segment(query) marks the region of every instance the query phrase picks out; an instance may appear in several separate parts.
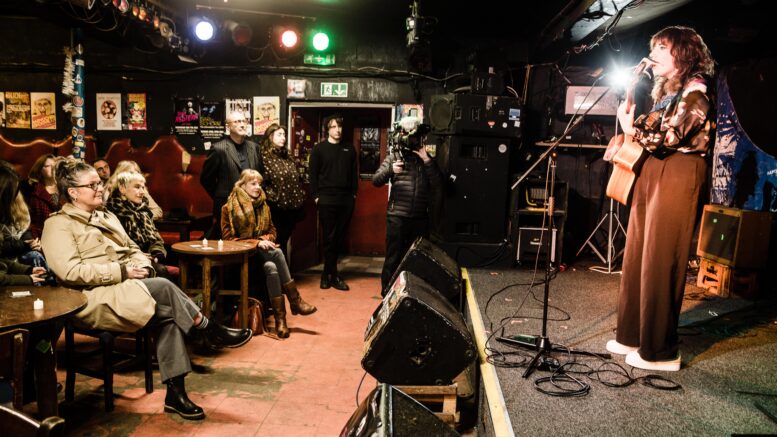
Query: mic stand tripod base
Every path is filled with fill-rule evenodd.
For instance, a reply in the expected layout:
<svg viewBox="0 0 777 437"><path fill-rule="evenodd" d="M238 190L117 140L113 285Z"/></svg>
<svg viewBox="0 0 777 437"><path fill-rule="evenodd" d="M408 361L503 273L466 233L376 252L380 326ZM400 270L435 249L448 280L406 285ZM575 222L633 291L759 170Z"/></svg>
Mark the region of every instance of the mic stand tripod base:
<svg viewBox="0 0 777 437"><path fill-rule="evenodd" d="M555 368L559 367L558 362L551 357L547 357L538 364L543 354L552 352L556 352L592 356L596 356L605 359L612 359L611 354L606 352L602 353L595 353L564 347L557 347L553 346L547 337L543 337L531 335L518 335L510 337L496 337L497 341L504 343L513 347L520 347L538 352L530 362L522 377L527 379L536 367L542 370L551 370L542 368L545 367L553 368L555 362Z"/></svg>

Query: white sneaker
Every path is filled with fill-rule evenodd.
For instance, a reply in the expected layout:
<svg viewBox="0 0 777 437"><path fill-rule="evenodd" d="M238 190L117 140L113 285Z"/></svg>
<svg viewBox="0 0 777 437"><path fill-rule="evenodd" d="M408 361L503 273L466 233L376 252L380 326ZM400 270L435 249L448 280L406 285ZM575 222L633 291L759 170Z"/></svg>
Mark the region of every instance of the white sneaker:
<svg viewBox="0 0 777 437"><path fill-rule="evenodd" d="M626 355L633 351L637 351L639 347L633 347L624 345L620 343L613 339L608 341L606 345L606 350L612 353L620 355Z"/></svg>
<svg viewBox="0 0 777 437"><path fill-rule="evenodd" d="M627 354L625 360L626 363L634 367L646 370L667 371L679 371L681 367L681 357L679 351L676 359L665 361L647 361L642 358L636 350Z"/></svg>

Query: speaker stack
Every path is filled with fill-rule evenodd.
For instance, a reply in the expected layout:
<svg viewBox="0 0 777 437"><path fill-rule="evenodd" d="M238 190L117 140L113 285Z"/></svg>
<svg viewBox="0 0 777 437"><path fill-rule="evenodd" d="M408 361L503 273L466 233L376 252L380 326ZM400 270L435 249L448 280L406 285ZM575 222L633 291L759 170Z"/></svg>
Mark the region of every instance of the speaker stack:
<svg viewBox="0 0 777 437"><path fill-rule="evenodd" d="M509 170L511 149L516 146L521 136L522 106L517 98L476 94L445 94L432 96L429 113L429 120L437 145L436 159L445 178L443 190L431 215L431 234L434 241L438 244L462 266L483 265L495 260L497 254L507 244L507 211L509 188Z"/></svg>

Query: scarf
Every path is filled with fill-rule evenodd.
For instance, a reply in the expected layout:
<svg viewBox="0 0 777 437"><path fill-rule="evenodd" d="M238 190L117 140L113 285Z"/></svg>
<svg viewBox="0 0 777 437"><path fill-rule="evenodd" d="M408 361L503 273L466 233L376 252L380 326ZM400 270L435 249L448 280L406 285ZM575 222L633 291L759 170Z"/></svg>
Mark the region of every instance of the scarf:
<svg viewBox="0 0 777 437"><path fill-rule="evenodd" d="M147 251L152 243L161 239L153 221L153 215L148 205L148 200L144 198L142 204L136 204L120 194L119 190L115 190L108 200L106 206L107 209L115 214L121 223L130 239L134 241L143 251Z"/></svg>
<svg viewBox="0 0 777 437"><path fill-rule="evenodd" d="M235 235L241 239L256 239L262 236L269 229L270 221L270 217L269 208L265 202L266 196L263 189L257 199L252 199L244 189L237 187L231 193L226 203L227 208L229 215L229 223Z"/></svg>

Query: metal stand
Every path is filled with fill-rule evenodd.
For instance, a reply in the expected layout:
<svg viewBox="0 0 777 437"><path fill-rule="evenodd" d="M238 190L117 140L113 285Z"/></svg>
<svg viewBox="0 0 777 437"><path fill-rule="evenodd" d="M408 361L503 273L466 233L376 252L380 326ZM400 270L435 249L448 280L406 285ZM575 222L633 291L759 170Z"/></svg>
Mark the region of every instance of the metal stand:
<svg viewBox="0 0 777 437"><path fill-rule="evenodd" d="M614 210L614 200L610 199L609 209L607 214L605 214L584 243L577 252L576 257L589 245L594 252L605 265L603 266L594 266L589 268L589 270L609 274L618 274L622 273L613 269L613 264L623 253L625 248L615 253L615 240L620 232L626 237L626 231L619 218L618 214ZM607 220L607 254L605 258L593 242L593 238L605 222Z"/></svg>

